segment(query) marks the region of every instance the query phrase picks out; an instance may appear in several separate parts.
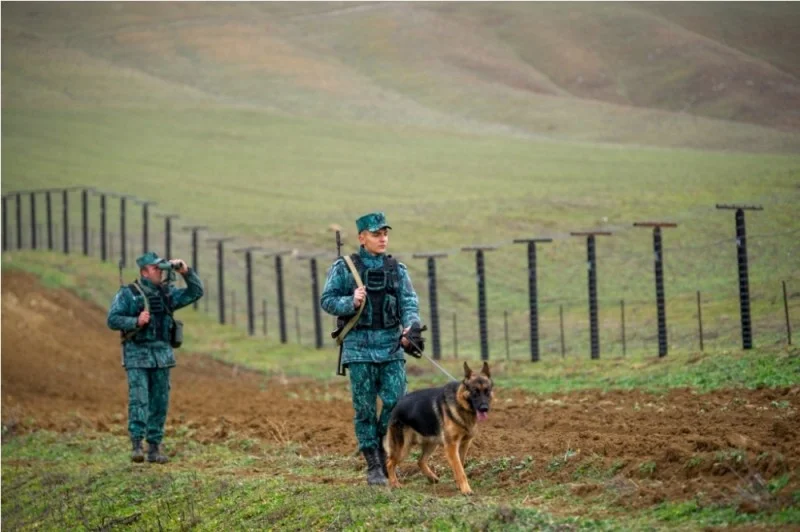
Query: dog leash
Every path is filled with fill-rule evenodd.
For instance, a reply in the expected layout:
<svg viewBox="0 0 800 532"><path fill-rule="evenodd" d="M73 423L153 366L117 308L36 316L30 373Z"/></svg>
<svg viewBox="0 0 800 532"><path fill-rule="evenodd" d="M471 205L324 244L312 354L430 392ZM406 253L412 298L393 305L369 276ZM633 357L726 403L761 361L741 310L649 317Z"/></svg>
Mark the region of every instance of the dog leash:
<svg viewBox="0 0 800 532"><path fill-rule="evenodd" d="M424 357L443 373L453 381L458 381L440 365L422 351L417 343L410 339L411 338L406 337L406 340Z"/></svg>
<svg viewBox="0 0 800 532"><path fill-rule="evenodd" d="M453 381L458 381L450 374L441 366L437 363L431 358L426 355L422 355L428 360L442 372Z"/></svg>

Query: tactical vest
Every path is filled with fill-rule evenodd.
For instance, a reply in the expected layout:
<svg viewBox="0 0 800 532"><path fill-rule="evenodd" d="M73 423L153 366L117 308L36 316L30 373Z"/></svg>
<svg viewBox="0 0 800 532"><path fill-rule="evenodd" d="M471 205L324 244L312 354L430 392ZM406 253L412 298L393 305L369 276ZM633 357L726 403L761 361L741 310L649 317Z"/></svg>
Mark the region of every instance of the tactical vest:
<svg viewBox="0 0 800 532"><path fill-rule="evenodd" d="M398 291L399 279L397 268L397 260L390 255L385 256L382 267L374 268L367 268L358 254L352 254L351 259L359 273L366 290L367 296L365 302L366 306L355 328L360 329L369 329L374 330L396 328L400 323L400 315Z"/></svg>
<svg viewBox="0 0 800 532"><path fill-rule="evenodd" d="M142 287L142 291L146 294L150 315L150 322L137 333L132 339L134 342L153 341L162 341L169 342L170 338L170 324L166 317L172 315L169 311L169 296L167 293L161 294ZM142 300L141 302L142 295L132 282L128 287L134 296L134 300L140 303L138 311L140 313L146 308ZM147 334L149 328L155 331L155 336Z"/></svg>

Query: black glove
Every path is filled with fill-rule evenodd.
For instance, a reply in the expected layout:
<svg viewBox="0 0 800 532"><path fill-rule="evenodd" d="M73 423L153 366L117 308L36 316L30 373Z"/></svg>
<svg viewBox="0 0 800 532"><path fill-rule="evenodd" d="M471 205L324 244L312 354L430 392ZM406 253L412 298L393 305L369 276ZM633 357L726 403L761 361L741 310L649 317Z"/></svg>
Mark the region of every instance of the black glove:
<svg viewBox="0 0 800 532"><path fill-rule="evenodd" d="M427 326L421 326L415 321L410 327L408 332L404 336L408 341L408 346L403 345L404 352L417 358L420 358L424 350L424 339L422 335L422 332L427 330Z"/></svg>

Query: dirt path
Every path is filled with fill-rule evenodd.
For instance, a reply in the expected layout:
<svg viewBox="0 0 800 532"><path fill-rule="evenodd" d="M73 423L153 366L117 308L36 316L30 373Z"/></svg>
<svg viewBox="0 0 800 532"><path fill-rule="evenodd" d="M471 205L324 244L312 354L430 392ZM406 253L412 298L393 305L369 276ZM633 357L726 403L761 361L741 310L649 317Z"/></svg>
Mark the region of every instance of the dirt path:
<svg viewBox="0 0 800 532"><path fill-rule="evenodd" d="M712 498L729 496L757 473L766 478L788 471L796 471L800 461L800 423L796 414L800 403L800 387L775 390L723 391L700 395L687 390L674 390L659 397L635 391L571 393L567 395L538 396L505 389L497 382L497 402L476 441L472 458L480 460L514 457L505 468L491 463L478 467L472 474L495 474L502 483L514 485L544 477L570 484L573 493L586 496L603 487L583 480L591 473L613 470L620 494L636 486L630 505L648 505L702 491ZM105 327L105 311L66 291L44 289L34 276L13 272L2 274L2 422L12 433L44 428L65 432L83 427L125 435L127 382L120 363L119 336ZM222 441L234 434L263 441L298 442L307 453L350 453L355 449L351 404L344 380L328 384L311 381L282 382L217 362L205 356L181 354L173 376L168 435L180 429L201 442ZM525 461L526 467L513 467Z"/></svg>

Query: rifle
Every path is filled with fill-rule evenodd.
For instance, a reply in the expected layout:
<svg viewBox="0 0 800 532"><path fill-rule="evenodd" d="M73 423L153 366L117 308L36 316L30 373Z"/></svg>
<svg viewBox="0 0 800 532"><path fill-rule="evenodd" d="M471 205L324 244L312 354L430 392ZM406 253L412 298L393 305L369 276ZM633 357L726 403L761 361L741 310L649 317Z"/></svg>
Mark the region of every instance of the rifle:
<svg viewBox="0 0 800 532"><path fill-rule="evenodd" d="M123 262L121 259L118 264L119 272L119 276L120 288L124 287L123 276ZM121 363L124 368L124 344L125 343L121 342Z"/></svg>
<svg viewBox="0 0 800 532"><path fill-rule="evenodd" d="M342 366L343 347L343 343L340 343L338 357L336 374L339 376L346 376L346 369ZM337 258L341 256L341 250L342 244L341 239L341 235L339 230L336 231L336 236ZM343 324L341 327L337 327L337 329L332 333L332 337L336 338L341 331ZM338 325L338 318L337 320L337 325Z"/></svg>

